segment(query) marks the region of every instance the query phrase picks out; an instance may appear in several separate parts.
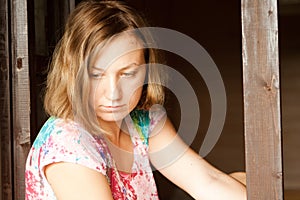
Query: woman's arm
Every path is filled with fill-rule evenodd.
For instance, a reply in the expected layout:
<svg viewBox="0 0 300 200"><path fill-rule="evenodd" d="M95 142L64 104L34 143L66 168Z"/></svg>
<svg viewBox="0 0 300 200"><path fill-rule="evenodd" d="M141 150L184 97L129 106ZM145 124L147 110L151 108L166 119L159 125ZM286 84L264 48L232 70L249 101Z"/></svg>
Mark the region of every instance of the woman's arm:
<svg viewBox="0 0 300 200"><path fill-rule="evenodd" d="M81 165L72 163L61 162L48 165L45 169L45 173L46 177L52 188L58 200L80 200L84 199L95 200L113 200L110 188L105 176L99 172L96 171Z"/></svg>
<svg viewBox="0 0 300 200"><path fill-rule="evenodd" d="M196 199L213 200L218 199L227 200L242 200L246 199L246 190L245 186L228 175L215 168L207 162L185 144L183 142L179 137L169 120L161 126L157 125L153 132L154 132L153 136L149 139L149 145L150 159L153 164L161 173L178 186L184 190Z"/></svg>
<svg viewBox="0 0 300 200"><path fill-rule="evenodd" d="M240 182L244 185L246 186L246 173L244 172L232 172L234 173L230 173L229 175Z"/></svg>

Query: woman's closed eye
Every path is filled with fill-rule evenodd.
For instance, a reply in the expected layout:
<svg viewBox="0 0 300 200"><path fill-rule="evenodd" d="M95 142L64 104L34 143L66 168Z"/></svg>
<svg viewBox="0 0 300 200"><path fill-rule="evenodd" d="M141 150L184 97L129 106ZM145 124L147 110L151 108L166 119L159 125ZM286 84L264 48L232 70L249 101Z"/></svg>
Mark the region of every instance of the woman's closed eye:
<svg viewBox="0 0 300 200"><path fill-rule="evenodd" d="M127 72L122 72L120 75L121 77L126 78L134 77L137 73L137 71L131 71Z"/></svg>
<svg viewBox="0 0 300 200"><path fill-rule="evenodd" d="M89 73L89 74L91 78L95 78L98 79L103 77L104 73L100 72L93 72Z"/></svg>
<svg viewBox="0 0 300 200"><path fill-rule="evenodd" d="M123 78L127 78L136 77L134 76L138 73L135 71L131 71L133 72L124 72L120 73L120 77ZM89 74L90 77L94 79L100 79L105 77L105 74L101 72L94 72L93 74L93 72Z"/></svg>

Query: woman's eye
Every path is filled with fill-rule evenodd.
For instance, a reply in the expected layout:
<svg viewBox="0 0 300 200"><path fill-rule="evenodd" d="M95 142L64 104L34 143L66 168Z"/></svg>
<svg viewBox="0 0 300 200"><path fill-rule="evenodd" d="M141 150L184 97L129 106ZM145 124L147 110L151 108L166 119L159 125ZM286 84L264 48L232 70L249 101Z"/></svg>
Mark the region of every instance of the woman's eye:
<svg viewBox="0 0 300 200"><path fill-rule="evenodd" d="M125 72L121 73L121 77L126 77L124 78L128 77L132 77L135 76L136 72L135 71L133 72Z"/></svg>
<svg viewBox="0 0 300 200"><path fill-rule="evenodd" d="M90 73L90 77L93 78L102 78L104 74L102 73Z"/></svg>

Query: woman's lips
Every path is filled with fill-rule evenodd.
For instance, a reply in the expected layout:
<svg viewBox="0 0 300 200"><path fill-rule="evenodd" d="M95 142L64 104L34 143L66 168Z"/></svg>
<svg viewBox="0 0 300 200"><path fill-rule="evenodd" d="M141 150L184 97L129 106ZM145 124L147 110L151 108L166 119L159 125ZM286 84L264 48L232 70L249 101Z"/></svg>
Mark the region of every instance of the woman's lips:
<svg viewBox="0 0 300 200"><path fill-rule="evenodd" d="M103 112L115 112L119 111L125 107L125 105L117 105L109 106L101 105L100 108Z"/></svg>

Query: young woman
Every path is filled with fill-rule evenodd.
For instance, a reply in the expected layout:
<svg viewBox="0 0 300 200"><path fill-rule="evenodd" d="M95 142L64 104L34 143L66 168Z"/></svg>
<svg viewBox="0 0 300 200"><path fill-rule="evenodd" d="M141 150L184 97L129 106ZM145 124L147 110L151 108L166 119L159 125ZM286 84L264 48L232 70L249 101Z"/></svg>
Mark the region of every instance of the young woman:
<svg viewBox="0 0 300 200"><path fill-rule="evenodd" d="M147 48L147 43L150 39L148 34L138 29L147 25L142 18L134 10L123 3L115 1L85 1L80 4L69 17L64 34L54 53L48 78L45 99L45 108L50 117L44 125L32 146L26 165L26 199L92 200L129 199L159 199L150 163L165 176L196 199L246 199L245 186L231 177L217 170L181 141L166 115L162 106L164 101L163 82L159 67L154 64L159 63L156 49Z"/></svg>

